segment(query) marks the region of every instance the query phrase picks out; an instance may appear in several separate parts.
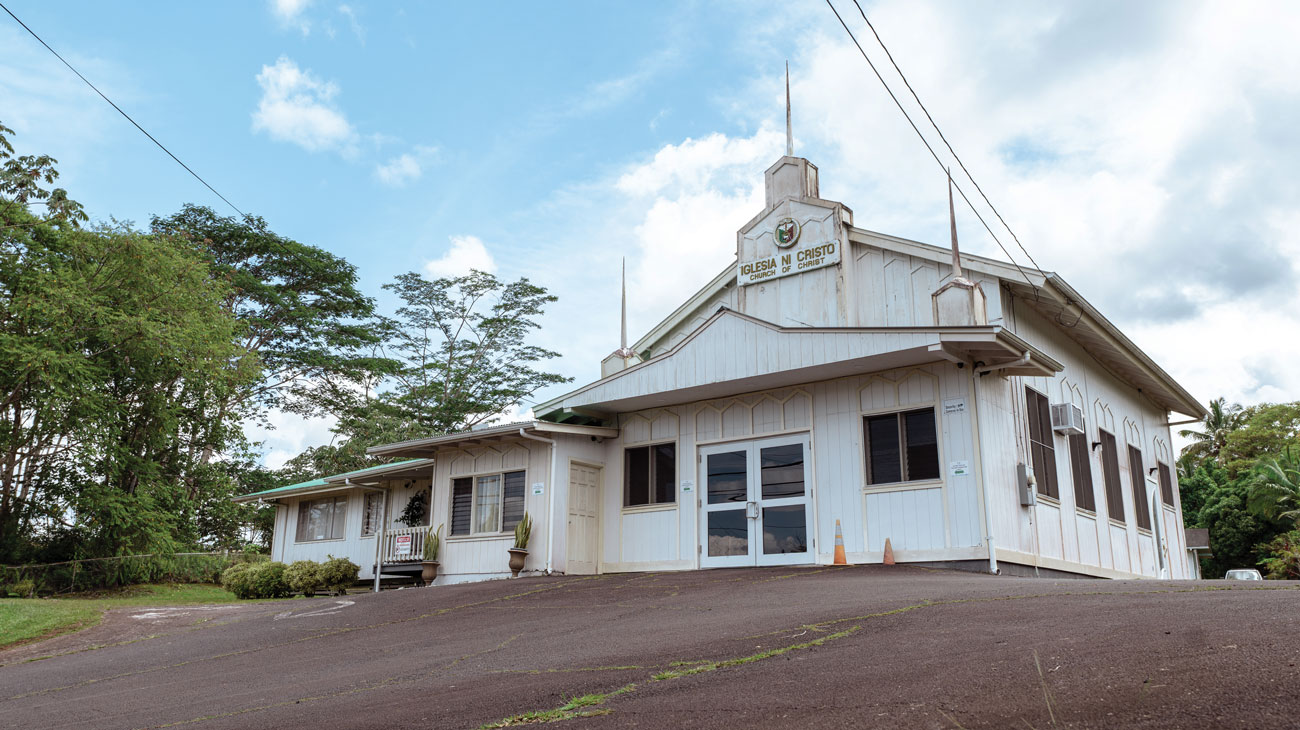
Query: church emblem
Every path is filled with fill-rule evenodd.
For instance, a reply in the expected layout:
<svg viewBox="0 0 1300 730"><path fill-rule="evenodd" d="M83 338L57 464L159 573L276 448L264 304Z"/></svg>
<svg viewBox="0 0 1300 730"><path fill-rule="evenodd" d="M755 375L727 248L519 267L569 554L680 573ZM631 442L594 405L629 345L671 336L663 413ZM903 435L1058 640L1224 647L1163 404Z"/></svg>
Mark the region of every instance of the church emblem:
<svg viewBox="0 0 1300 730"><path fill-rule="evenodd" d="M791 218L784 218L777 223L773 234L776 245L781 248L788 248L796 244L799 238L801 231L799 224Z"/></svg>

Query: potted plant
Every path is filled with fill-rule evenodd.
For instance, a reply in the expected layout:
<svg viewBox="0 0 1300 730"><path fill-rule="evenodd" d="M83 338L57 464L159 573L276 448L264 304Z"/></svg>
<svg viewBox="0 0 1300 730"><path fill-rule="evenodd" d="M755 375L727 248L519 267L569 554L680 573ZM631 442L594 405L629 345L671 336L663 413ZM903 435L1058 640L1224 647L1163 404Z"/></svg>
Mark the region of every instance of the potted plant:
<svg viewBox="0 0 1300 730"><path fill-rule="evenodd" d="M514 546L508 549L509 555L509 567L512 573L512 577L518 577L519 572L523 569L528 552L527 547L531 534L531 518L526 511L521 520L517 525L514 532L515 536Z"/></svg>
<svg viewBox="0 0 1300 730"><path fill-rule="evenodd" d="M435 532L431 526L426 533L421 564L422 568L421 579L427 585L431 585L436 578L439 566L438 557L440 546L440 536L442 525L440 524Z"/></svg>

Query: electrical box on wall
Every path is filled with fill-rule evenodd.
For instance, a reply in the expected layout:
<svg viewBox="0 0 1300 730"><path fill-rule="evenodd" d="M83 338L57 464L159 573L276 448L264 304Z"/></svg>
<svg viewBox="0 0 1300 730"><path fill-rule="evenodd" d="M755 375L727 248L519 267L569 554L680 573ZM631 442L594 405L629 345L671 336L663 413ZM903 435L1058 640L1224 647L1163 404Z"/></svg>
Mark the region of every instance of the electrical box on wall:
<svg viewBox="0 0 1300 730"><path fill-rule="evenodd" d="M1021 506L1034 506L1036 499L1036 480L1031 467L1024 463L1017 464L1017 489L1019 497L1019 502Z"/></svg>

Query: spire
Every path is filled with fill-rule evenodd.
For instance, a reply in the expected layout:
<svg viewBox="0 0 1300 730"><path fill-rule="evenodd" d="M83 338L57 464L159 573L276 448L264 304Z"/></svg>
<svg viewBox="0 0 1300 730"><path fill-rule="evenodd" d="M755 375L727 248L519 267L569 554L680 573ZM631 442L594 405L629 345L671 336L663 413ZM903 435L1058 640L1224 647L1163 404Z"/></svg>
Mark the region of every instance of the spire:
<svg viewBox="0 0 1300 730"><path fill-rule="evenodd" d="M635 357L635 353L627 347L627 318L626 295L626 262L624 257L622 264L621 319L620 346L612 355L621 358L625 361L631 358Z"/></svg>
<svg viewBox="0 0 1300 730"><path fill-rule="evenodd" d="M621 293L621 324L620 345L619 352L627 352L627 320L626 297L626 262L625 257L622 260L622 271L621 278L622 282Z"/></svg>
<svg viewBox="0 0 1300 730"><path fill-rule="evenodd" d="M950 167L948 170L948 185L950 216L951 240L953 263L953 273L952 275L954 279L961 279L963 274L960 262L957 232L955 221L955 214L952 191L953 185Z"/></svg>
<svg viewBox="0 0 1300 730"><path fill-rule="evenodd" d="M788 60L786 63L786 77L785 81L786 89L786 125L787 139L786 156L793 156L792 126L791 121L791 109Z"/></svg>

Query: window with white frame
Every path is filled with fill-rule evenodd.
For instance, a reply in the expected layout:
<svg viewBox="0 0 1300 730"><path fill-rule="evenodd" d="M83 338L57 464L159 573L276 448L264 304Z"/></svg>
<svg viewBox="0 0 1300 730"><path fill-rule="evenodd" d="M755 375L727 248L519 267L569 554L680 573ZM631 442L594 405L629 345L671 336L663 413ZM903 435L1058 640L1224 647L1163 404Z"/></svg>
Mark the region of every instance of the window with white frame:
<svg viewBox="0 0 1300 730"><path fill-rule="evenodd" d="M940 479L940 473L935 413L932 407L892 413L863 416L867 483L872 485Z"/></svg>
<svg viewBox="0 0 1300 730"><path fill-rule="evenodd" d="M525 495L525 471L512 471L502 473L452 479L451 529L450 535L493 534L512 531L523 518Z"/></svg>
<svg viewBox="0 0 1300 730"><path fill-rule="evenodd" d="M624 506L629 507L676 503L676 461L675 442L648 446L632 447L624 449L625 473L625 493Z"/></svg>
<svg viewBox="0 0 1300 730"><path fill-rule="evenodd" d="M299 503L296 538L297 542L342 539L345 535L347 496L338 496L303 501Z"/></svg>

